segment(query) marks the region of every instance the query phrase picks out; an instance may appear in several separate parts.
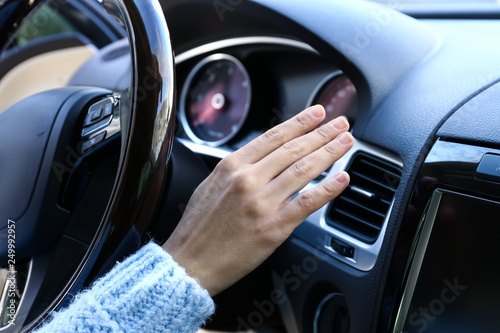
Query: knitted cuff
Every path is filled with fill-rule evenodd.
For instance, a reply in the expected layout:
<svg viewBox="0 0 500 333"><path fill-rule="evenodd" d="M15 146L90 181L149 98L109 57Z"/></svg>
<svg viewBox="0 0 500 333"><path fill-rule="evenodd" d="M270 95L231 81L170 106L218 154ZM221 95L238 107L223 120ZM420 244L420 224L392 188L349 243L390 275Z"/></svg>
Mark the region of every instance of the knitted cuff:
<svg viewBox="0 0 500 333"><path fill-rule="evenodd" d="M208 293L175 262L169 254L156 244L151 242L131 256L115 266L109 273L99 280L88 290L77 296L70 307L54 315L54 319L48 324L43 327L41 332L139 332L194 332L214 311L214 304Z"/></svg>

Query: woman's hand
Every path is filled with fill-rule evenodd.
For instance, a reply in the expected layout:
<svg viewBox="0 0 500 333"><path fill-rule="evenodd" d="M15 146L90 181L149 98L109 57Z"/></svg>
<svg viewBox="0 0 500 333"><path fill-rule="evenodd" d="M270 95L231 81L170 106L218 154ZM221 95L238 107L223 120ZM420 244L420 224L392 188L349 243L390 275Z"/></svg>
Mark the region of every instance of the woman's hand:
<svg viewBox="0 0 500 333"><path fill-rule="evenodd" d="M213 296L227 288L257 267L283 242L287 239L294 229L312 213L329 202L345 189L349 181L348 173L343 172L323 182L315 188L304 192L291 200L292 195L298 192L348 151L355 141L348 131L349 125L345 118L341 117L313 130L326 117L322 106L313 106L284 123L275 127L224 159L218 164L214 171L195 191L178 226L163 247L173 258Z"/></svg>

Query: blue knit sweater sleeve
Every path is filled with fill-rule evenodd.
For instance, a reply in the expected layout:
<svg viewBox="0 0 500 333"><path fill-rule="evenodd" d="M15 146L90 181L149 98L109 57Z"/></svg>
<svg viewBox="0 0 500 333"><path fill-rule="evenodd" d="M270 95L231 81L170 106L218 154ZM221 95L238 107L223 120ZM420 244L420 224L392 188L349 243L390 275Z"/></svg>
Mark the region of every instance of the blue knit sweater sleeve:
<svg viewBox="0 0 500 333"><path fill-rule="evenodd" d="M188 276L182 268L159 246L153 243L149 243L133 255L118 264L106 275L95 283L90 289L83 292L77 296L69 307L53 315L52 320L43 326L35 333L82 332L139 332L143 333L156 332L171 332L179 333L196 331L201 324L214 312L214 304L207 291L200 286L195 280Z"/></svg>

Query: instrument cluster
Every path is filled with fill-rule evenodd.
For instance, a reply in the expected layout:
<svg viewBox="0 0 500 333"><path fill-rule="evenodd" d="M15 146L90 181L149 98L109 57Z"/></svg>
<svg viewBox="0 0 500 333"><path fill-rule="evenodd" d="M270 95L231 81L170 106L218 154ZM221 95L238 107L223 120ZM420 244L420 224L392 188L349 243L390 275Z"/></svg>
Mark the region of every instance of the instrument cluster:
<svg viewBox="0 0 500 333"><path fill-rule="evenodd" d="M183 84L180 93L178 114L184 137L198 144L211 147L216 147L238 141L238 137L253 137L271 127L286 120L306 107L317 104L323 105L326 111L325 123L339 116L345 116L353 126L358 112L358 93L354 84L342 71L329 64L317 65L308 58L313 55L302 56L292 55L288 57L276 54L267 58L250 57L242 52L215 52L192 60L189 65L183 65L184 77L180 80ZM303 61L303 65L296 59Z"/></svg>

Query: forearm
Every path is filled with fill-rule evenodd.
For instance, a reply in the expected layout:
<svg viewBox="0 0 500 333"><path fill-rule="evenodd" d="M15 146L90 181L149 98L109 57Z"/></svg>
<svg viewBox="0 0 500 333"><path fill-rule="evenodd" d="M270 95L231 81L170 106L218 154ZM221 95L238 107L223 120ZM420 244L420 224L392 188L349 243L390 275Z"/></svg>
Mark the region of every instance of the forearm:
<svg viewBox="0 0 500 333"><path fill-rule="evenodd" d="M52 320L36 333L55 332L103 331L110 332L194 332L214 310L214 304L207 291L201 288L197 282L186 274L183 268L176 264L168 253L156 244L150 243L123 262L116 265L111 272L99 280L88 290L77 296L72 304L66 309L54 315Z"/></svg>

